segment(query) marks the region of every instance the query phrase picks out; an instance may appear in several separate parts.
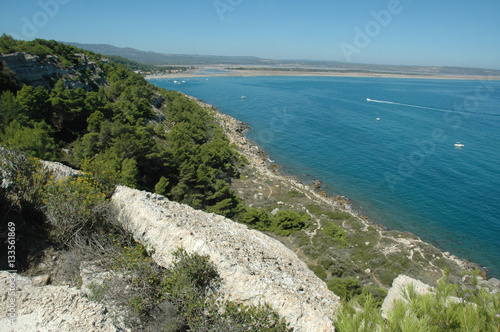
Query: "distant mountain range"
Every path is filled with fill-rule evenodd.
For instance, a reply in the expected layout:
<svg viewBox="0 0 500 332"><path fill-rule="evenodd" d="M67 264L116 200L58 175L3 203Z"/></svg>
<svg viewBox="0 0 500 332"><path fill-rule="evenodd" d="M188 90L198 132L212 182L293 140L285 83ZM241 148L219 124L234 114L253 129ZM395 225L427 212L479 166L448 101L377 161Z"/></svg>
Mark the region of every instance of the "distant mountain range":
<svg viewBox="0 0 500 332"><path fill-rule="evenodd" d="M106 44L83 44L72 42L64 42L64 43L104 55L117 55L143 64L154 65L187 65L191 66L196 65L231 65L272 67L285 68L296 68L320 70L335 70L359 72L372 72L406 74L447 75L465 75L500 76L500 70L495 70L475 68L437 66L422 66L388 65L359 64L330 61L298 60L276 60L266 59L250 56L226 56L204 55L172 54L159 53L148 51L143 51L132 48L124 48Z"/></svg>
<svg viewBox="0 0 500 332"><path fill-rule="evenodd" d="M201 65L224 64L238 65L243 64L261 65L265 64L265 60L256 57L246 56L223 56L201 55L169 54L157 53L149 51L143 51L132 48L123 48L105 44L83 44L71 42L64 42L65 44L69 44L74 46L80 48L105 55L117 55L140 63L152 65Z"/></svg>

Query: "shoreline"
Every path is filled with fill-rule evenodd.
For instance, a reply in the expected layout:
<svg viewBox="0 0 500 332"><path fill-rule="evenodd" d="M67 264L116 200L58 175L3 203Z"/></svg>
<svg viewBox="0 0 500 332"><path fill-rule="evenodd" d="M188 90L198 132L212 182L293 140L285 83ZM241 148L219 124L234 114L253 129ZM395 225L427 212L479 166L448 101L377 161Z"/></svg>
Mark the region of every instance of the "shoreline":
<svg viewBox="0 0 500 332"><path fill-rule="evenodd" d="M192 96L182 93L185 96L194 101L199 105L212 110L216 119L231 143L235 144L238 152L245 156L249 162L249 166L256 170L261 177L289 184L291 188L295 188L304 193L311 202L322 202L334 209L338 209L349 214L362 223L364 232L371 228L375 229L380 238L392 240L397 244L383 249L388 253L392 253L396 250L407 254L407 258L419 254L428 263L430 268L436 268L444 275L444 270L435 265L436 260L443 259L459 267L460 271L470 271L477 268L484 272L482 276L485 280L496 278L488 276L479 264L458 257L442 249L436 247L432 244L421 240L419 236L409 232L388 229L383 225L374 223L365 215L353 208L352 202L348 197L339 195L329 197L322 194L311 185L305 184L293 176L279 174L278 170L280 166L268 161L265 152L256 144L245 136L245 132L249 127L245 123L219 111L219 109ZM428 247L434 248L440 254L425 258L424 254Z"/></svg>
<svg viewBox="0 0 500 332"><path fill-rule="evenodd" d="M272 76L322 77L349 77L372 78L386 78L409 79L426 79L449 80L500 80L500 76L469 75L417 74L376 73L364 72L319 71L295 70L286 71L280 70L250 69L246 70L236 69L229 70L214 66L206 66L194 71L190 71L178 73L154 75L144 75L145 80L154 79L164 79L206 77L249 77ZM222 72L208 73L198 73L206 69L219 70Z"/></svg>

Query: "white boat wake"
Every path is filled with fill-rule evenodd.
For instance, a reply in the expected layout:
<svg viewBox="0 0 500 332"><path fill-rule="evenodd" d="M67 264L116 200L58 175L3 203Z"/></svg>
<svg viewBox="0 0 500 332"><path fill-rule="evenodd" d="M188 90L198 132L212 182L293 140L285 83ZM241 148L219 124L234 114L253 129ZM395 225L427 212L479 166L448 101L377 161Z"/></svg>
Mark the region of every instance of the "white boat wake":
<svg viewBox="0 0 500 332"><path fill-rule="evenodd" d="M446 112L450 112L450 110L435 108L423 106L407 104L394 102L388 101L375 100L373 99L367 98L365 99L369 102L373 102L386 104L399 105L409 107L425 109L433 110L438 111Z"/></svg>
<svg viewBox="0 0 500 332"><path fill-rule="evenodd" d="M402 106L416 108L421 109L425 109L434 111L445 112L454 112L454 111L446 109L435 108L423 106L409 104L399 103L395 102L378 100L367 98L366 97L367 102L372 102L385 104L389 104ZM500 116L500 114L496 114L480 112L476 112L462 111L463 113L478 114L492 116Z"/></svg>

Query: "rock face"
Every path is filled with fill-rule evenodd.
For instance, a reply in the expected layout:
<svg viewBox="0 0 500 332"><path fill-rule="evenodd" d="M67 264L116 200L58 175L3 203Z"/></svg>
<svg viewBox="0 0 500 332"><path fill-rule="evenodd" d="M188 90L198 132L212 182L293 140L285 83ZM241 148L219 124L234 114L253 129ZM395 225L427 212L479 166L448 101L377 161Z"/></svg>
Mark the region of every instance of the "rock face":
<svg viewBox="0 0 500 332"><path fill-rule="evenodd" d="M54 177L54 180L60 180L70 176L73 177L77 176L82 173L81 172L58 162L41 161L44 167L50 171Z"/></svg>
<svg viewBox="0 0 500 332"><path fill-rule="evenodd" d="M393 308L395 301L403 299L403 293L410 283L413 285L413 290L418 294L426 294L432 291L432 287L420 281L404 275L399 275L393 282L392 286L389 290L387 295L382 305L382 316L387 319L387 312Z"/></svg>
<svg viewBox="0 0 500 332"><path fill-rule="evenodd" d="M93 91L98 89L100 85L105 84L105 76L103 71L99 68L95 62L91 62L86 55L75 54L79 59L79 64L64 69L57 56L49 55L44 58L34 55L22 52L9 54L0 54L0 63L2 63L4 70L9 70L13 72L17 78L19 82L37 87L41 86L47 89L51 89L60 78L63 78L67 87L72 88L83 88L88 91ZM80 75L89 75L90 72L90 77L84 80L80 80Z"/></svg>
<svg viewBox="0 0 500 332"><path fill-rule="evenodd" d="M79 290L65 286L48 286L38 287L28 278L15 274L11 274L5 271L0 271L0 308L0 331L7 331L118 331L104 306L96 302L92 302ZM15 313L17 319L12 326L6 312L10 303L10 299L7 295L11 288L13 275L15 277L16 301Z"/></svg>
<svg viewBox="0 0 500 332"><path fill-rule="evenodd" d="M279 242L259 232L215 214L208 214L185 205L169 201L162 196L119 186L111 199L119 212L119 218L125 228L132 232L136 240L149 248L153 248L152 256L158 264L167 267L172 263L172 252L179 247L183 247L186 251L203 255L209 255L220 275L222 283L220 293L225 299L247 304L267 303L297 331L334 331L333 320L335 311L340 305L340 299L327 289L326 285L292 252Z"/></svg>

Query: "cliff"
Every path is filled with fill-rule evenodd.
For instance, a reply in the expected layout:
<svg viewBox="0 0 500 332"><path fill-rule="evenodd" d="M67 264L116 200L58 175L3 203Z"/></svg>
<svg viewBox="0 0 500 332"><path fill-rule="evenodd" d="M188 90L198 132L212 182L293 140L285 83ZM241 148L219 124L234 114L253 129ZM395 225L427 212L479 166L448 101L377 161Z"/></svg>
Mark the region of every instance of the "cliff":
<svg viewBox="0 0 500 332"><path fill-rule="evenodd" d="M106 80L104 73L95 62L90 61L87 55L81 54L73 54L79 64L66 67L62 65L58 57L54 55L48 55L43 57L23 52L18 52L9 54L0 54L0 61L3 71L7 71L13 72L20 83L36 86L40 86L49 89L53 88L56 82L62 78L68 88L83 88L87 91L92 91L97 90L100 85L105 84Z"/></svg>

